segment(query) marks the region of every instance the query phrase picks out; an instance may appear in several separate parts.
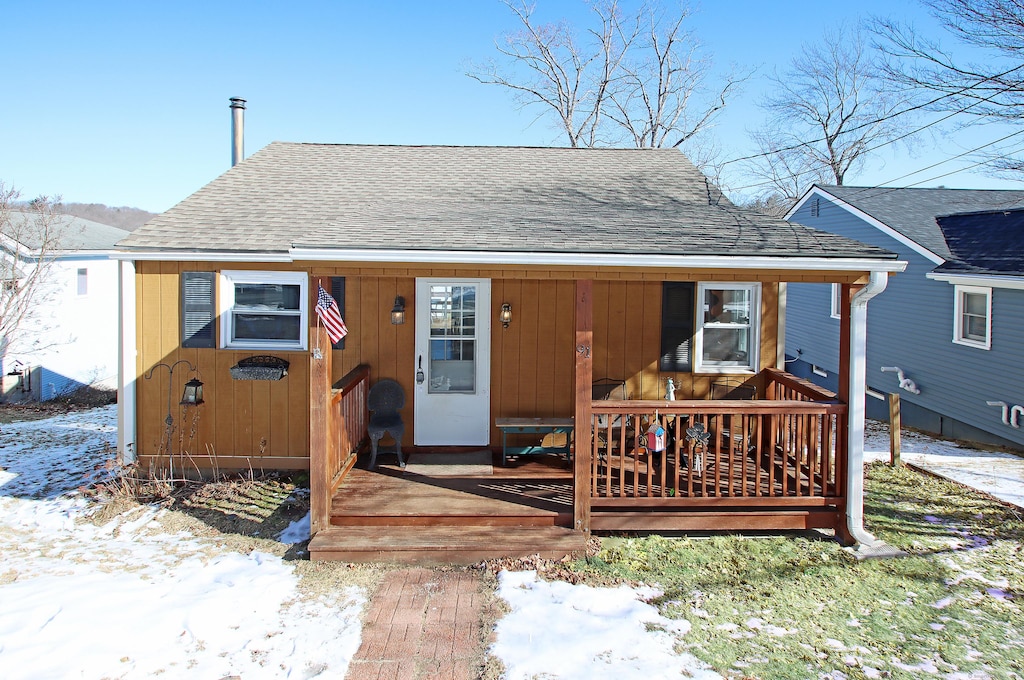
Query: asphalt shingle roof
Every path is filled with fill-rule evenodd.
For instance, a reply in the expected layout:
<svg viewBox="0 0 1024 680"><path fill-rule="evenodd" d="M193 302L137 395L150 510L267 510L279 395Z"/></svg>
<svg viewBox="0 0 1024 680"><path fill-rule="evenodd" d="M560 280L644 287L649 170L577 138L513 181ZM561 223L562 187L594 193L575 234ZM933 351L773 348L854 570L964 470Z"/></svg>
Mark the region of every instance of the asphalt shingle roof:
<svg viewBox="0 0 1024 680"><path fill-rule="evenodd" d="M1024 210L1006 210L960 214L939 217L937 221L953 257L935 270L940 272L977 274L1024 276Z"/></svg>
<svg viewBox="0 0 1024 680"><path fill-rule="evenodd" d="M1024 190L989 190L926 188L881 188L819 185L820 189L857 208L944 259L949 259L953 256L936 221L937 216L959 213L995 210L1003 210L1024 207Z"/></svg>
<svg viewBox="0 0 1024 680"><path fill-rule="evenodd" d="M337 145L274 142L125 238L119 245L125 249L285 252L292 247L484 251L883 258L895 257L885 250L736 207L717 192L679 150Z"/></svg>
<svg viewBox="0 0 1024 680"><path fill-rule="evenodd" d="M120 228L69 215L53 215L53 227L58 235L58 246L60 250L71 251L112 250L117 242L126 237L130 232ZM36 251L41 245L38 233L32 225L41 218L37 213L16 211L11 213L10 219L15 226L11 234L17 238L23 246Z"/></svg>

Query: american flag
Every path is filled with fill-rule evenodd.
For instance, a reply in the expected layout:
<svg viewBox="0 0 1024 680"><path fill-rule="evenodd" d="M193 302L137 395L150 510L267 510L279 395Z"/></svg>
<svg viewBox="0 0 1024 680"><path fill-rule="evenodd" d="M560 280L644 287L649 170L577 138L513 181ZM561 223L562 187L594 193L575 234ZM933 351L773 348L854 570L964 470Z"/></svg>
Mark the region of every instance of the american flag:
<svg viewBox="0 0 1024 680"><path fill-rule="evenodd" d="M343 320L338 306L335 300L318 283L318 299L315 310L327 330L332 343L337 343L349 332Z"/></svg>

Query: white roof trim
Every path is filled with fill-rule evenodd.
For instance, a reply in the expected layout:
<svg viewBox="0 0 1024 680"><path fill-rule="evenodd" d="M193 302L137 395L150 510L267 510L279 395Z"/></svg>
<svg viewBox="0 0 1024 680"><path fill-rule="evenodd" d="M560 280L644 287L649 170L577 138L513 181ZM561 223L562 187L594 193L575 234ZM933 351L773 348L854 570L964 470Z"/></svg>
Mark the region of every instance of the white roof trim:
<svg viewBox="0 0 1024 680"><path fill-rule="evenodd" d="M930 272L926 274L926 278L939 281L943 281L952 285L961 285L1024 290L1024 277L1016 276L980 274L959 274Z"/></svg>
<svg viewBox="0 0 1024 680"><path fill-rule="evenodd" d="M811 187L808 191L790 210L783 218L787 220L813 196L819 196L850 212L891 238L916 252L937 265L943 264L945 259L882 222L852 205L833 195L815 185Z"/></svg>
<svg viewBox="0 0 1024 680"><path fill-rule="evenodd" d="M763 269L842 271L866 271L903 272L907 265L906 261L815 257L816 258L751 256L686 256L649 254L645 255L561 252L542 253L536 252L458 251L387 250L308 248L293 248L289 251L292 260L313 261L338 261L479 264L497 265L516 264L551 266L578 266L626 267Z"/></svg>

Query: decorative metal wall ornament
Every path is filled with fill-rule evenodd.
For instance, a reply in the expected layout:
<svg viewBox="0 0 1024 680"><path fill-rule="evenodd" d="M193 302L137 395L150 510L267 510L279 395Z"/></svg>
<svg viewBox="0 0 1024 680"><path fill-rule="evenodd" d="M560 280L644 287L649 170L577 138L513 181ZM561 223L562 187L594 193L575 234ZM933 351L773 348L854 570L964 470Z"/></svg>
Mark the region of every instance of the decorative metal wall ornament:
<svg viewBox="0 0 1024 680"><path fill-rule="evenodd" d="M692 467L696 475L701 475L704 470L704 457L711 434L706 431L703 423L699 422L686 429L687 439L692 444Z"/></svg>
<svg viewBox="0 0 1024 680"><path fill-rule="evenodd" d="M288 372L289 362L278 357L263 355L259 355L242 359L234 366L229 369L232 379L237 380L281 380Z"/></svg>

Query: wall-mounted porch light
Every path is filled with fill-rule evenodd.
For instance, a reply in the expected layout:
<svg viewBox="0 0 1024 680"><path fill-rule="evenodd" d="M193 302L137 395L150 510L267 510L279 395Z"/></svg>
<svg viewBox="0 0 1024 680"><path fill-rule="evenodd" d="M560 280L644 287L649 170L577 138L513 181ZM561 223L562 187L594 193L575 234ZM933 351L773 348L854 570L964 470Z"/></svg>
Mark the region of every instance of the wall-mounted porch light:
<svg viewBox="0 0 1024 680"><path fill-rule="evenodd" d="M502 304L499 319L503 328L507 329L509 327L512 317L511 304L507 302Z"/></svg>
<svg viewBox="0 0 1024 680"><path fill-rule="evenodd" d="M194 377L185 384L183 393L180 405L198 405L204 403L203 394L203 383L195 377Z"/></svg>
<svg viewBox="0 0 1024 680"><path fill-rule="evenodd" d="M393 307L391 311L391 323L394 325L400 325L405 323L405 302L403 296L396 296Z"/></svg>

